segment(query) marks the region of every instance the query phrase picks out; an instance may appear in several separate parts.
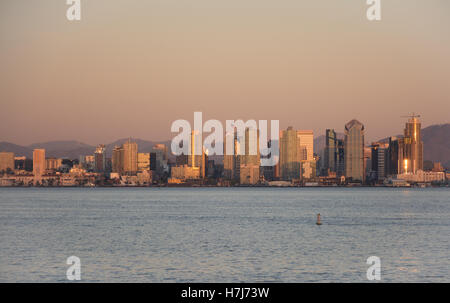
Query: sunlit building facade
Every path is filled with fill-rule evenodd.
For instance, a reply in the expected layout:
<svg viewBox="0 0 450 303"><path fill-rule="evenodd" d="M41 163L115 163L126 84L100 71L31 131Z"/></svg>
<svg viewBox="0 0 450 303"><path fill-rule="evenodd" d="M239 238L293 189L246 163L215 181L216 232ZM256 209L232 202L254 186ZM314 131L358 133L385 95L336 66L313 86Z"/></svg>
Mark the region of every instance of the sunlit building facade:
<svg viewBox="0 0 450 303"><path fill-rule="evenodd" d="M353 181L359 181L363 182L365 178L364 155L364 125L355 119L347 123L345 126L344 150L345 156L345 177Z"/></svg>

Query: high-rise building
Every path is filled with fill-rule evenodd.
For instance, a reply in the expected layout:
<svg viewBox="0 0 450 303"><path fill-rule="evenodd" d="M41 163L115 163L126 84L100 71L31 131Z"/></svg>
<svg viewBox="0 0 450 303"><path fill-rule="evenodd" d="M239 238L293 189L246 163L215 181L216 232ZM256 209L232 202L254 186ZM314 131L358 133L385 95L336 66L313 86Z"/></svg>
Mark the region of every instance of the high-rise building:
<svg viewBox="0 0 450 303"><path fill-rule="evenodd" d="M244 149L242 155L237 155L238 161L240 166L239 170L239 174L240 184L255 184L259 182L260 172L260 161L259 138L259 132L257 129L245 128L245 138L239 138L244 144L240 143L239 147Z"/></svg>
<svg viewBox="0 0 450 303"><path fill-rule="evenodd" d="M371 171L375 173L377 180L383 180L387 176L388 172L388 161L389 163L388 154L389 144L385 143L376 142L372 143L371 150Z"/></svg>
<svg viewBox="0 0 450 303"><path fill-rule="evenodd" d="M0 152L0 172L4 171L5 172L9 171L13 171L15 167L14 153L10 152Z"/></svg>
<svg viewBox="0 0 450 303"><path fill-rule="evenodd" d="M259 138L259 131L255 129L246 128L245 133L245 138L238 138L242 141L245 140L245 144L240 144L239 146L245 149L242 155L240 155L241 159L240 164L243 165L260 165L260 161Z"/></svg>
<svg viewBox="0 0 450 303"><path fill-rule="evenodd" d="M99 145L98 145L94 153L94 170L97 172L105 172L106 168L106 150L105 145L101 144Z"/></svg>
<svg viewBox="0 0 450 303"><path fill-rule="evenodd" d="M124 150L122 146L115 146L112 152L112 160L111 158L112 166L112 172L121 174L123 173L124 161Z"/></svg>
<svg viewBox="0 0 450 303"><path fill-rule="evenodd" d="M314 157L314 134L312 130L298 130L297 134L299 149L300 164L301 168L300 177L304 179L310 179L316 177L316 161Z"/></svg>
<svg viewBox="0 0 450 303"><path fill-rule="evenodd" d="M324 152L324 161L323 165L325 174L328 174L328 172L336 172L337 170L337 141L336 132L332 129L326 129L326 136L325 141L326 139L326 144Z"/></svg>
<svg viewBox="0 0 450 303"><path fill-rule="evenodd" d="M401 166L401 173L410 173L415 174L419 170L423 170L423 143L421 137L421 124L417 116L413 114L407 122L405 126L404 132L403 153L403 161Z"/></svg>
<svg viewBox="0 0 450 303"><path fill-rule="evenodd" d="M314 135L312 130L297 130L297 135L300 153L299 155L300 157L300 161L312 161L314 158Z"/></svg>
<svg viewBox="0 0 450 303"><path fill-rule="evenodd" d="M164 161L168 161L168 147L164 144L156 144L153 146L153 150L161 150L162 152L163 157L162 160Z"/></svg>
<svg viewBox="0 0 450 303"><path fill-rule="evenodd" d="M348 122L345 126L345 137L344 141L345 163L345 177L354 181L359 181L363 182L365 177L364 160L364 125L355 119Z"/></svg>
<svg viewBox="0 0 450 303"><path fill-rule="evenodd" d="M186 158L188 158L188 166L195 167L201 167L202 165L202 159L204 151L202 143L201 145L197 144L196 140L199 140L199 136L197 132L198 131L192 131L191 134L191 146L190 155ZM202 152L201 153L196 150L196 148L201 148ZM195 153L197 152L198 154Z"/></svg>
<svg viewBox="0 0 450 303"><path fill-rule="evenodd" d="M394 175L399 174L400 171L399 166L399 157L400 151L399 153L400 147L399 141L400 140L395 137L390 137L389 139L388 156L388 160L387 167L388 175Z"/></svg>
<svg viewBox="0 0 450 303"><path fill-rule="evenodd" d="M198 132L194 130L191 133L190 155L184 155L184 154L177 156L177 166L171 168L171 174L172 178L181 179L188 179L199 178L206 178L207 174L207 155L205 150L202 144L198 144L199 136ZM161 162L163 157L162 150L155 150L155 158L160 152L161 158ZM198 148L201 148L201 153L197 154ZM187 174L183 178L179 177L183 174Z"/></svg>
<svg viewBox="0 0 450 303"><path fill-rule="evenodd" d="M137 172L138 168L137 163L138 151L138 147L136 142L132 142L130 138L128 141L123 144L123 150L124 154L123 163L123 170L125 174L134 174Z"/></svg>
<svg viewBox="0 0 450 303"><path fill-rule="evenodd" d="M150 170L150 153L138 153L138 171L143 171Z"/></svg>
<svg viewBox="0 0 450 303"><path fill-rule="evenodd" d="M35 182L39 180L45 172L46 168L46 166L45 149L34 149L33 154L33 173L35 178Z"/></svg>
<svg viewBox="0 0 450 303"><path fill-rule="evenodd" d="M236 155L238 154L238 150L239 142L238 144L237 133L235 129L234 131L226 134L226 139L224 143L224 170L223 174L225 179L236 179L237 162L238 160ZM233 154L227 154L227 142L228 142L231 141L233 145Z"/></svg>
<svg viewBox="0 0 450 303"><path fill-rule="evenodd" d="M345 157L344 140L340 139L337 139L337 146L336 165L336 175L339 177L344 175L345 173Z"/></svg>
<svg viewBox="0 0 450 303"><path fill-rule="evenodd" d="M389 159L388 164L388 171L390 175L403 174L416 174L418 170L423 170L423 143L421 139L421 124L418 118L419 116L413 114L407 122L404 131L404 136L401 138L391 137L389 141L388 156Z"/></svg>
<svg viewBox="0 0 450 303"><path fill-rule="evenodd" d="M282 180L286 180L290 181L294 179L300 179L300 144L297 131L292 128L293 127L288 127L287 130L281 131L279 136L280 144L279 172L279 175Z"/></svg>

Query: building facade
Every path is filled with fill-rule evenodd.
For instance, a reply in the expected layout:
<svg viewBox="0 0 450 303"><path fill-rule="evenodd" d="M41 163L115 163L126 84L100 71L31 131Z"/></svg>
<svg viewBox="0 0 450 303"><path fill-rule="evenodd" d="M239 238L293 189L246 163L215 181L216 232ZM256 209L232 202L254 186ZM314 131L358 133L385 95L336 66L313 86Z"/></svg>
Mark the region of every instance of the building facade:
<svg viewBox="0 0 450 303"><path fill-rule="evenodd" d="M14 153L10 152L0 152L0 172L3 172L14 171L15 167Z"/></svg>
<svg viewBox="0 0 450 303"><path fill-rule="evenodd" d="M348 122L345 126L345 137L344 142L345 164L345 177L353 181L359 181L364 182L365 177L364 156L364 125L355 119Z"/></svg>
<svg viewBox="0 0 450 303"><path fill-rule="evenodd" d="M44 175L45 174L46 166L45 149L34 149L33 152L33 174L35 179L35 183L40 180L41 180L43 174Z"/></svg>

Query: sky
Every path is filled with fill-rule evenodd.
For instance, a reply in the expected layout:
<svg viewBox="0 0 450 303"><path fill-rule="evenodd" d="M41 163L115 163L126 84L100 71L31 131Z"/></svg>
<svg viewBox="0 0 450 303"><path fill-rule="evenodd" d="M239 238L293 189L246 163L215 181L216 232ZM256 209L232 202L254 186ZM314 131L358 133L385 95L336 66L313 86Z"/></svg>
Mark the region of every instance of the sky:
<svg viewBox="0 0 450 303"><path fill-rule="evenodd" d="M218 119L224 123L228 119L280 120L280 128L313 129L316 137L331 128L343 133L345 123L355 118L365 125L367 142L402 133L406 115L420 112L423 126L450 122L450 0L382 0L382 20L369 22L366 17L367 3L363 0L81 0L81 21L67 21L65 0L28 1L24 0L1 0L0 5L0 140L22 145L55 140L76 140L90 144L109 143L119 138L130 137L156 141L168 140L176 135L170 132L171 123L179 118L193 121L194 111L203 111L203 119Z"/></svg>

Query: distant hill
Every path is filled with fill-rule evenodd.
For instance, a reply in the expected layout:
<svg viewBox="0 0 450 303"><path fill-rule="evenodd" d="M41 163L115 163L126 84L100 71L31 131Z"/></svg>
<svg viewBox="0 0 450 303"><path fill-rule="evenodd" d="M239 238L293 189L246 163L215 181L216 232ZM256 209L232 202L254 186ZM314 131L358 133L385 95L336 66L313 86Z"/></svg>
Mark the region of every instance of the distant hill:
<svg viewBox="0 0 450 303"><path fill-rule="evenodd" d="M22 146L7 142L0 142L0 151L5 151L12 152L17 156L25 156L32 159L33 149L42 148L46 150L46 157L55 157L62 158L77 159L82 155L93 155L96 147L91 145L76 141L50 141L48 142L36 143L26 146ZM150 141L133 138L131 139L138 144L138 152L150 152L155 144L162 143L169 147L170 152L170 145L171 141ZM119 145L119 146L126 142L128 138L120 139L108 144L105 144L107 156L111 157L114 146Z"/></svg>
<svg viewBox="0 0 450 303"><path fill-rule="evenodd" d="M0 142L0 152L12 152L16 155L14 156L26 156L27 158L31 158L32 156L33 151L30 148L22 146L7 142Z"/></svg>
<svg viewBox="0 0 450 303"><path fill-rule="evenodd" d="M94 153L95 147L87 144L76 141L48 141L50 142L36 143L26 146L31 150L38 148L44 148L46 151L46 157L68 158L73 159L79 158L80 155L89 155Z"/></svg>
<svg viewBox="0 0 450 303"><path fill-rule="evenodd" d="M450 169L450 123L446 123L448 124L434 125L422 129L422 139L424 143L424 160L428 160L441 162L443 166Z"/></svg>

